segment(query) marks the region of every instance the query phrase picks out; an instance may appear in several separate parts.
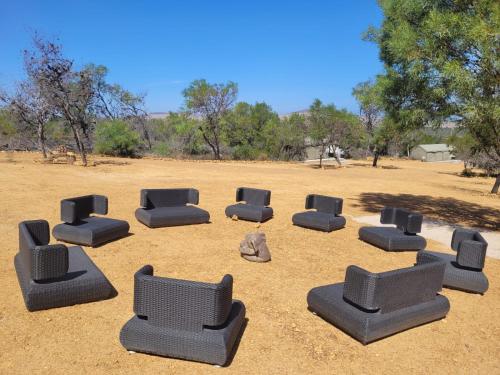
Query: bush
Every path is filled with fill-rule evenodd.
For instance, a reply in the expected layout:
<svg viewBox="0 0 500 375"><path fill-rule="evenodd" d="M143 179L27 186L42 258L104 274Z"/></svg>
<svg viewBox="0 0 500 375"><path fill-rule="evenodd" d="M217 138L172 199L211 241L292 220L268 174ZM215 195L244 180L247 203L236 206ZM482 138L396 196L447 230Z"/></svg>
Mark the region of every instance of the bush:
<svg viewBox="0 0 500 375"><path fill-rule="evenodd" d="M140 142L138 133L130 128L127 123L119 120L101 122L97 127L95 137L95 145L94 150L98 153L114 156L125 156L130 157L136 155Z"/></svg>
<svg viewBox="0 0 500 375"><path fill-rule="evenodd" d="M242 145L235 146L232 153L233 159L238 160L256 160L260 152L259 150L254 148L250 145L246 144Z"/></svg>
<svg viewBox="0 0 500 375"><path fill-rule="evenodd" d="M167 156L171 155L171 151L169 145L165 142L159 142L153 146L153 153L160 156Z"/></svg>

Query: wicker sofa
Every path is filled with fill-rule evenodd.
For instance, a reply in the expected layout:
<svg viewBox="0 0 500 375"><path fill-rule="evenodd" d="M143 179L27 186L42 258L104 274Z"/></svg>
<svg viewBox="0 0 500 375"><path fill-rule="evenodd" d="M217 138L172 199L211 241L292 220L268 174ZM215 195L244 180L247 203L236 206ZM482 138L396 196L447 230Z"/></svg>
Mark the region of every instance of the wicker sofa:
<svg viewBox="0 0 500 375"><path fill-rule="evenodd" d="M62 244L49 245L50 239L49 223L44 220L32 220L19 223L19 251L15 258L15 267L25 303L28 310L32 311L85 303L111 298L116 295L116 291L104 275L96 266L82 249L78 246L68 248Z"/></svg>
<svg viewBox="0 0 500 375"><path fill-rule="evenodd" d="M190 188L180 188L178 189L142 189L140 195L140 203L141 207L136 210L135 215L138 221L151 228L196 224L206 223L210 221L210 214L206 211L196 206L199 202L199 194L198 190Z"/></svg>
<svg viewBox="0 0 500 375"><path fill-rule="evenodd" d="M135 274L134 295L134 317L125 324L120 333L120 341L127 350L222 365L228 362L245 320L245 307L242 302L232 299L232 286L233 280L230 275L225 275L220 283L214 284L158 277L153 275L153 266L146 265Z"/></svg>
<svg viewBox="0 0 500 375"><path fill-rule="evenodd" d="M372 273L356 266L349 266L346 271L345 282L317 287L309 292L307 298L309 309L347 333L364 344L377 340L407 329L445 317L450 307L447 297L437 294L442 287L445 265L439 258L428 256L412 267L380 273Z"/></svg>
<svg viewBox="0 0 500 375"><path fill-rule="evenodd" d="M297 213L292 216L292 221L294 225L326 232L329 232L343 228L346 223L345 217L341 216L343 204L343 199L328 196L313 194L311 194L306 196L305 209L310 211L308 211Z"/></svg>
<svg viewBox="0 0 500 375"><path fill-rule="evenodd" d="M239 203L228 206L225 210L226 217L231 217L235 216L239 219L256 222L265 222L273 217L273 209L270 207L271 191L259 189L241 187L236 190L236 202L246 202L244 203Z"/></svg>
<svg viewBox="0 0 500 375"><path fill-rule="evenodd" d="M429 255L437 257L446 262L446 267L444 276L443 285L448 288L460 290L468 292L484 294L488 289L489 283L487 278L483 271L488 244L478 231L459 228L454 230L451 242L451 248L458 254L454 255L424 250L417 253L417 259L423 259Z"/></svg>
<svg viewBox="0 0 500 375"><path fill-rule="evenodd" d="M103 244L123 237L127 235L129 231L129 225L126 221L91 215L94 214L106 215L108 212L108 197L100 195L88 195L79 197L65 199L61 201L61 219L64 223L56 225L53 229L53 236L58 240L70 243L95 247Z"/></svg>
<svg viewBox="0 0 500 375"><path fill-rule="evenodd" d="M359 231L359 238L364 241L376 246L387 251L417 251L426 248L426 239L416 234L421 232L423 217L421 214L411 212L400 208L386 207L382 210L380 220L381 224L393 224L397 227L362 227Z"/></svg>

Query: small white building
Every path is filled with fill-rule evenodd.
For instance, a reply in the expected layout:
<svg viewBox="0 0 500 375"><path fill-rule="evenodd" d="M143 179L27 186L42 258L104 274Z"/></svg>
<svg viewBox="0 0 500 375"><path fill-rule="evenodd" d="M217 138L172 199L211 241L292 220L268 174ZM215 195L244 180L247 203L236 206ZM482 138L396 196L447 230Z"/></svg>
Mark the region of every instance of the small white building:
<svg viewBox="0 0 500 375"><path fill-rule="evenodd" d="M410 157L416 160L420 160L428 162L447 161L453 159L452 148L445 144L422 144L413 148L410 153Z"/></svg>

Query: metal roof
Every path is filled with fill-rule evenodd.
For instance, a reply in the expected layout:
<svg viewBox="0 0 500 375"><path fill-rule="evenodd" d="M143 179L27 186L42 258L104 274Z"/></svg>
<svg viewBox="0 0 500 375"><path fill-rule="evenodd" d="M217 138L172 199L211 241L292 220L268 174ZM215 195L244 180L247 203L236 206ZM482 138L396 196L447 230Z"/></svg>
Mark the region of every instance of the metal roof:
<svg viewBox="0 0 500 375"><path fill-rule="evenodd" d="M444 144L421 144L416 147L421 147L424 151L429 152L442 152L451 151L450 147L448 145Z"/></svg>

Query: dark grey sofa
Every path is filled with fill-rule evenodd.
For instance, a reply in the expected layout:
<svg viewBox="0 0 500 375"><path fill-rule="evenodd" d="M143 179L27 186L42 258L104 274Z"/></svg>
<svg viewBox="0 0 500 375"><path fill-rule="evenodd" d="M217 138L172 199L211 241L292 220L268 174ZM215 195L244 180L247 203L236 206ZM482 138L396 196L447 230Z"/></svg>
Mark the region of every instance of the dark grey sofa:
<svg viewBox="0 0 500 375"><path fill-rule="evenodd" d="M236 190L236 202L246 202L244 203L239 203L229 206L224 210L227 217L237 216L239 219L256 222L264 222L273 217L273 209L270 207L271 191L259 189L241 187Z"/></svg>
<svg viewBox="0 0 500 375"><path fill-rule="evenodd" d="M178 189L142 189L140 195L140 203L141 207L136 210L135 215L138 221L151 228L196 224L200 224L209 222L210 216L208 212L193 205L198 205L199 201L199 194L198 190L190 188L182 188Z"/></svg>
<svg viewBox="0 0 500 375"><path fill-rule="evenodd" d="M451 248L458 253L454 255L424 250L417 253L417 260L426 258L429 255L437 257L446 262L446 266L443 284L447 288L460 290L468 292L484 294L488 290L489 284L488 280L483 271L488 244L478 231L458 228L454 230L451 242Z"/></svg>
<svg viewBox="0 0 500 375"><path fill-rule="evenodd" d="M123 237L127 235L129 231L129 225L126 221L90 215L95 214L106 215L108 212L108 200L106 196L98 195L88 195L79 197L65 199L61 201L61 219L64 223L56 225L53 229L53 235L56 239L70 243L95 247L100 245Z"/></svg>
<svg viewBox="0 0 500 375"><path fill-rule="evenodd" d="M110 298L116 295L116 291L103 274L79 246L67 247L62 244L49 245L50 239L49 223L44 220L32 220L19 223L19 251L15 258L15 267L25 303L28 310L31 311L47 309L91 302Z"/></svg>
<svg viewBox="0 0 500 375"><path fill-rule="evenodd" d="M214 284L158 277L153 276L153 266L146 265L135 274L134 291L134 317L125 324L120 333L120 341L127 350L222 365L227 363L245 320L245 307L242 302L232 299L232 286L233 280L230 275L225 275L220 283Z"/></svg>
<svg viewBox="0 0 500 375"><path fill-rule="evenodd" d="M294 225L322 231L329 232L343 228L345 226L346 222L345 218L341 216L343 204L343 199L339 198L313 194L311 194L306 196L305 207L306 210L315 209L315 212L314 210L297 213L292 216L292 221Z"/></svg>
<svg viewBox="0 0 500 375"><path fill-rule="evenodd" d="M450 307L447 298L437 293L441 290L445 266L444 262L435 257L429 257L412 267L381 273L371 273L356 266L349 266L346 271L345 282L313 288L307 295L308 308L364 344L377 340L407 329L445 317Z"/></svg>
<svg viewBox="0 0 500 375"><path fill-rule="evenodd" d="M426 248L426 239L416 234L421 232L423 217L421 214L411 212L407 210L399 208L386 207L382 209L380 222L383 224L393 224L397 227L362 227L359 231L359 238L364 241L383 249L387 251L416 251Z"/></svg>

